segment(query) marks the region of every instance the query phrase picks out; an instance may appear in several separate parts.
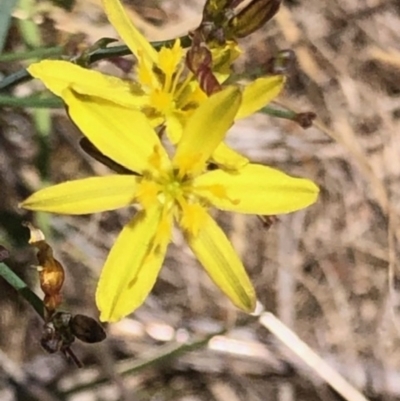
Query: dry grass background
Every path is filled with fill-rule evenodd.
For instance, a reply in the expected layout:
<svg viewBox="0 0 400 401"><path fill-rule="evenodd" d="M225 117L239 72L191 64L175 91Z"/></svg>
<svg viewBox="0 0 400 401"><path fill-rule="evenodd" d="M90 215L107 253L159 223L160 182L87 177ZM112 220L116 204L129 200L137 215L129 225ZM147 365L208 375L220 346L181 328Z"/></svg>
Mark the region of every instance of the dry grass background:
<svg viewBox="0 0 400 401"><path fill-rule="evenodd" d="M258 115L237 123L228 140L252 159L313 180L322 188L319 202L305 211L282 217L271 229L265 230L257 217L218 214L218 218L244 260L265 309L274 313L302 339L369 399L400 400L400 296L399 292L400 268L398 263L400 175L400 5L397 0L287 0L273 21L244 41L245 59L237 68L240 72L266 60L279 49L294 49L298 62L278 103L300 111L314 111L319 116L313 127L304 131L292 122ZM255 400L340 400L321 378L253 318L236 311L213 285L187 249L180 234L176 232L159 280L145 305L129 318L108 327L109 340L97 346L76 345L76 351L88 367L78 372L59 356L46 355L39 349L40 323L29 308L5 285L1 285L0 342L0 399L147 400L218 401ZM0 113L1 128L0 159L0 239L14 249L10 264L35 287L35 272L26 267L34 263L33 251L25 246L28 234L19 228L20 220L33 217L17 210L16 203L41 184L38 172L33 166L39 147L29 111L2 109ZM117 234L132 212L124 211L84 217L50 217L49 223L54 231L50 241L67 269L67 282L64 289L66 303L71 310L96 316L93 294L102 263ZM165 39L182 34L199 22L203 1L132 1L129 8L133 18L149 39ZM79 152L77 141L80 135L61 111L54 114L51 138L51 179L55 182L108 171ZM70 14L53 7L46 10L55 24L47 40L59 41L69 33L84 32L89 44L103 36L114 36L95 0L80 1ZM136 374L120 376L121 362L133 367L139 361L152 359L149 353L163 353L172 340L199 339L223 329L228 332L213 340L209 346L153 366ZM106 385L90 386L98 375L108 378ZM8 73L21 65L0 65ZM82 383L89 383L88 389L78 391ZM9 45L18 49L18 42Z"/></svg>

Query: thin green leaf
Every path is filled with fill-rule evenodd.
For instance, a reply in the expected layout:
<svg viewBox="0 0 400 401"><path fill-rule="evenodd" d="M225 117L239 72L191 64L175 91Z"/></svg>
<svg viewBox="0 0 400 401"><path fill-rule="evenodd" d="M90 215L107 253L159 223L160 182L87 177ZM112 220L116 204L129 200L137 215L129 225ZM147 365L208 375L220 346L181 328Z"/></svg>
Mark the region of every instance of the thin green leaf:
<svg viewBox="0 0 400 401"><path fill-rule="evenodd" d="M0 106L5 106L29 108L60 108L64 106L63 102L60 98L53 96L49 96L45 98L36 96L37 95L19 98L12 96L4 95L0 95Z"/></svg>
<svg viewBox="0 0 400 401"><path fill-rule="evenodd" d="M4 278L17 292L25 298L27 302L31 304L31 305L39 315L44 319L44 306L42 300L33 292L29 288L25 282L18 276L4 263L0 263L0 276Z"/></svg>
<svg viewBox="0 0 400 401"><path fill-rule="evenodd" d="M167 362L193 351L200 349L206 346L213 337L224 334L226 330L221 330L221 331L208 335L202 338L181 344L175 342L167 343L148 353L144 354L133 360L120 362L116 364L115 371L121 376L127 376L136 374L147 370L150 368L165 365ZM111 378L105 377L100 378L96 378L92 381L77 385L69 390L62 392L63 396L69 396L95 387L109 382Z"/></svg>
<svg viewBox="0 0 400 401"><path fill-rule="evenodd" d="M88 63L89 65L98 61L109 58L120 57L133 54L128 47L123 45L124 46L114 46L104 49L98 49L88 54ZM30 80L32 79L32 76L28 73L26 69L22 69L6 77L0 81L0 90L4 90ZM175 42L175 38L170 40L164 41L151 42L152 46L157 50L164 46L168 47L172 47ZM191 39L187 35L180 38L181 43L182 47L186 48L191 45Z"/></svg>
<svg viewBox="0 0 400 401"><path fill-rule="evenodd" d="M296 118L296 114L295 112L290 110L276 109L272 107L268 106L266 106L258 111L261 113L266 114L271 116L289 120L294 120L295 116Z"/></svg>
<svg viewBox="0 0 400 401"><path fill-rule="evenodd" d="M63 52L63 47L59 46L55 46L57 47L40 48L29 51L17 53L14 52L10 53L5 53L0 56L0 62L9 62L26 60L39 58L40 59L51 57L61 56Z"/></svg>

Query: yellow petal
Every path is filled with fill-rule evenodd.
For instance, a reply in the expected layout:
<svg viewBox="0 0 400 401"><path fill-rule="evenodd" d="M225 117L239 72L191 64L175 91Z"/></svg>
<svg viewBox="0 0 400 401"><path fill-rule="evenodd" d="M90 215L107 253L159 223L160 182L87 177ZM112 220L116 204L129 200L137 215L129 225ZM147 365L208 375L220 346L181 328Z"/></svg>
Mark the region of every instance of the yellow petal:
<svg viewBox="0 0 400 401"><path fill-rule="evenodd" d="M142 51L144 56L151 62L156 63L158 57L157 52L133 24L122 6L121 2L117 0L102 0L105 12L109 20L120 36L135 56L138 57L140 51Z"/></svg>
<svg viewBox="0 0 400 401"><path fill-rule="evenodd" d="M238 88L233 87L229 87L213 95L201 104L187 121L173 161L173 164L180 170L181 174L190 174L195 175L202 171L206 162L210 157L212 153L222 141L232 124L241 102L241 94Z"/></svg>
<svg viewBox="0 0 400 401"><path fill-rule="evenodd" d="M166 121L166 133L168 138L174 146L178 143L182 136L183 128L184 123L183 118L180 114L180 113L175 112L177 113L171 113L167 116Z"/></svg>
<svg viewBox="0 0 400 401"><path fill-rule="evenodd" d="M246 165L249 161L248 159L232 149L225 144L226 143L221 142L212 154L211 161L225 169L232 170L236 170ZM180 138L182 137L182 133L184 122L184 117L178 113L172 113L167 116L166 122L166 131L168 138L174 145L179 142Z"/></svg>
<svg viewBox="0 0 400 401"><path fill-rule="evenodd" d="M115 209L129 205L135 198L139 177L130 175L112 175L103 177L94 177L78 180L66 182L45 188L36 192L19 205L21 207L31 210L50 212L64 214L72 214L76 215L100 212Z"/></svg>
<svg viewBox="0 0 400 401"><path fill-rule="evenodd" d="M213 153L212 156L212 161L223 168L230 170L236 170L243 167L250 162L249 160L223 143L221 143Z"/></svg>
<svg viewBox="0 0 400 401"><path fill-rule="evenodd" d="M123 80L116 77L106 75L96 71L83 68L70 62L57 60L46 60L30 65L27 69L32 76L41 80L48 89L58 96L62 96L62 92L67 88L73 88L74 91L84 95L95 96L108 100L127 107L141 107L148 102L148 97L144 96L138 85L133 82Z"/></svg>
<svg viewBox="0 0 400 401"><path fill-rule="evenodd" d="M237 307L247 312L252 312L255 307L255 292L243 265L227 237L205 210L201 226L196 235L191 235L189 231L185 231L185 237L190 247L216 285L224 292Z"/></svg>
<svg viewBox="0 0 400 401"><path fill-rule="evenodd" d="M105 321L117 321L132 312L141 305L154 285L164 259L167 246L170 239L172 227L172 216L168 214L163 216L162 208L157 205L150 209L139 212L123 229L111 250L101 274L96 294L96 303L101 313L100 320Z"/></svg>
<svg viewBox="0 0 400 401"><path fill-rule="evenodd" d="M269 167L256 164L248 164L237 172L228 172L221 170L212 171L196 178L193 184L196 193L206 199L216 207L223 210L262 215L272 215L292 212L307 207L317 200L319 189L312 181L305 179L292 177L278 170Z"/></svg>
<svg viewBox="0 0 400 401"><path fill-rule="evenodd" d="M148 162L150 156L153 154L155 147L159 148L163 162L169 163L169 159L156 134L147 119L141 112L120 106L102 99L80 95L68 89L63 92L63 98L67 104L70 116L75 123L86 137L105 155L127 168L135 172L140 173L147 169L151 168Z"/></svg>
<svg viewBox="0 0 400 401"><path fill-rule="evenodd" d="M260 78L246 85L243 92L242 103L236 116L236 119L244 118L254 113L272 101L276 97L277 97L283 88L285 81L285 77L282 75L278 75L274 76Z"/></svg>

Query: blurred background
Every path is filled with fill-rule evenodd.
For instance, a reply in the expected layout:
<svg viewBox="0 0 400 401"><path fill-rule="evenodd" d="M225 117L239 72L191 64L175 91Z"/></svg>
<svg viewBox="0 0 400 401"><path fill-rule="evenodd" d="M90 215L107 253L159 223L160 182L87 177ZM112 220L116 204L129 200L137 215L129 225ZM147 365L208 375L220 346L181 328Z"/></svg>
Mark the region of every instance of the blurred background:
<svg viewBox="0 0 400 401"><path fill-rule="evenodd" d="M215 214L243 259L264 309L273 313L360 392L347 400L384 400L400 400L400 268L398 264L400 175L400 8L399 0L285 0L275 18L255 33L240 42L244 53L235 67L237 73L248 73L266 62L280 50L292 48L298 59L289 74L288 85L275 104L301 112L312 111L318 114L313 126L305 130L294 122L258 114L237 123L229 134L228 142L254 160L312 180L322 188L319 201L307 210L281 217L268 230L256 216ZM29 304L0 277L0 401L37 400L262 401L343 400L317 372L307 366L308 356L296 357L297 343L284 344L255 317L237 311L207 277L176 230L157 284L144 305L123 321L106 326L108 339L94 346L77 341L72 347L86 367L78 369L60 354L46 354L39 344L43 323ZM95 285L106 255L132 211L123 210L80 217L34 214L18 209L17 203L48 182L58 182L96 174L106 174L110 171L84 154L78 144L81 134L68 119L63 108L38 108L36 104L14 101L44 89L37 80L0 89L0 243L11 252L6 262L40 297L34 249L28 245L29 232L20 222L30 220L42 229L67 273L63 293L66 310L98 318L94 300ZM117 37L102 11L100 0L54 1L0 0L0 79L10 76L43 56L42 48L53 48L48 56L78 53L102 37ZM199 25L204 1L196 0L125 1L125 5L133 21L151 41L178 37ZM122 74L111 62L101 61L94 67L113 74Z"/></svg>

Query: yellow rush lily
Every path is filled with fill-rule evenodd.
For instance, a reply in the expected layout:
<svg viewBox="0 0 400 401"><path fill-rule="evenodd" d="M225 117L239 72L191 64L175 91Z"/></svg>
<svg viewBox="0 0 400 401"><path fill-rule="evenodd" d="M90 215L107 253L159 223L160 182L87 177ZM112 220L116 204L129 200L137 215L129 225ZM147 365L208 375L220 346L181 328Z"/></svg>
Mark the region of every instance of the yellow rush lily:
<svg viewBox="0 0 400 401"><path fill-rule="evenodd" d="M178 39L172 48L163 47L160 51L155 50L147 40L132 23L118 0L103 0L103 5L109 20L137 59L136 77L137 81L121 79L103 74L97 71L86 69L68 61L54 60L46 60L30 65L27 69L32 76L41 80L50 91L59 96L69 105L68 98L62 94L67 87L79 94L93 96L111 101L123 106L140 110L150 119L154 128L161 124L166 124L166 132L171 142L175 144L180 140L184 124L192 113L207 97L192 74L185 66L185 52ZM258 78L244 87L243 100L235 118L243 118L252 114L266 105L278 95L283 87L285 78L281 75ZM221 143L213 156L215 162L229 169L235 169L243 166L249 161ZM214 59L224 66L231 61L236 48L230 43L226 49L214 49Z"/></svg>
<svg viewBox="0 0 400 401"><path fill-rule="evenodd" d="M207 161L224 138L240 107L242 94L238 88L230 87L208 98L196 109L188 121L174 155L170 158L147 119L142 113L127 109L111 102L80 95L68 89L63 94L69 105L69 113L87 138L104 154L139 175L114 175L82 179L63 183L43 189L33 194L20 205L26 209L68 214L81 214L94 213L138 204L139 210L121 232L108 256L99 281L96 297L102 321L115 321L125 316L141 305L154 285L165 256L167 246L171 239L173 220L181 228L189 246L215 283L230 299L235 305L247 312L253 311L255 306L255 292L240 260L226 236L206 210L212 206L228 211L265 215L288 213L308 206L317 200L318 189L314 183L306 179L294 178L270 167L250 163L235 173L219 169L207 171Z"/></svg>

